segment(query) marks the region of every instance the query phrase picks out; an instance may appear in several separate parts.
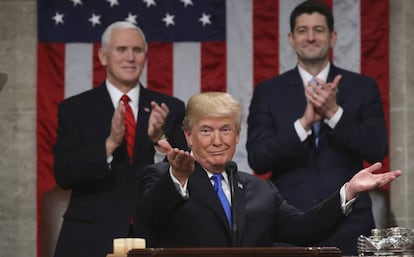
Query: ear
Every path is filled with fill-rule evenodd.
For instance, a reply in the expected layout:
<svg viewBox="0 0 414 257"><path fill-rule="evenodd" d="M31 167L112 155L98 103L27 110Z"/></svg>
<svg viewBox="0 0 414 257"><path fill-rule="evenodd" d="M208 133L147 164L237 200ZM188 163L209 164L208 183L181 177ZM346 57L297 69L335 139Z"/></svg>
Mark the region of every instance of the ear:
<svg viewBox="0 0 414 257"><path fill-rule="evenodd" d="M102 49L101 47L98 51L98 55L100 62L102 66L106 66L107 64L107 58L106 54Z"/></svg>
<svg viewBox="0 0 414 257"><path fill-rule="evenodd" d="M192 146L192 142L191 131L186 129L184 129L184 133L187 143L188 147L191 148Z"/></svg>
<svg viewBox="0 0 414 257"><path fill-rule="evenodd" d="M334 48L335 45L337 40L337 32L335 31L334 30L331 34L331 38L330 47L333 48Z"/></svg>
<svg viewBox="0 0 414 257"><path fill-rule="evenodd" d="M293 50L294 48L294 38L292 37L294 37L293 33L289 32L288 35L288 40L290 45Z"/></svg>

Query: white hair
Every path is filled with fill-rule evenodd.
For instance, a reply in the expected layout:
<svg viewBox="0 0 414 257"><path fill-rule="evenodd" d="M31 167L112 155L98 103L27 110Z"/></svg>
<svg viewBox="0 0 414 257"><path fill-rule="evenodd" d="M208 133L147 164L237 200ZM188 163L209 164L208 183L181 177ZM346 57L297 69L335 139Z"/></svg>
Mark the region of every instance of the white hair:
<svg viewBox="0 0 414 257"><path fill-rule="evenodd" d="M101 47L103 50L107 50L107 48L110 43L111 37L110 39L111 34L114 29L131 29L135 30L140 33L144 41L145 45L145 52L147 49L147 44L145 36L142 30L137 26L129 22L123 21L118 21L113 23L107 27L102 35L101 40Z"/></svg>

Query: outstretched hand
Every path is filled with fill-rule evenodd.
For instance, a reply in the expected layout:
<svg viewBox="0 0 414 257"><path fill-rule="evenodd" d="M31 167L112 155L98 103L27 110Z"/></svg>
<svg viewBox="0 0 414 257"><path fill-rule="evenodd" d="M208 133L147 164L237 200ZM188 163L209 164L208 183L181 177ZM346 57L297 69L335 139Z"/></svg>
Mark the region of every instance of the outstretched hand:
<svg viewBox="0 0 414 257"><path fill-rule="evenodd" d="M172 168L172 173L183 186L190 175L194 172L195 166L194 162L195 160L191 153L187 151L181 150L177 148L172 148L168 141L164 140L159 140L158 145L167 153L167 157L170 164Z"/></svg>
<svg viewBox="0 0 414 257"><path fill-rule="evenodd" d="M378 162L364 169L363 169L353 176L351 180L347 183L346 190L346 201L350 200L355 197L360 193L370 191L381 188L385 186L394 180L402 174L401 170L396 170L384 173L373 173L379 170L383 165L379 162Z"/></svg>

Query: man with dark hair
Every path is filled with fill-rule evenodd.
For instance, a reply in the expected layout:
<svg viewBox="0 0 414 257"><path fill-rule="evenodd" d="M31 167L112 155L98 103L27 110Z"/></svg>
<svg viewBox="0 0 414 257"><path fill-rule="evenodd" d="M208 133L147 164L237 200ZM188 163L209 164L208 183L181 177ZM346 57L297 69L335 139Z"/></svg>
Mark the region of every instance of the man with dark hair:
<svg viewBox="0 0 414 257"><path fill-rule="evenodd" d="M336 45L337 33L334 29L334 20L331 10L325 5L315 1L304 1L292 11L290 21L291 30L288 36L291 47L296 51L298 63L295 68L260 84L256 87L251 101L248 122L247 152L250 166L259 174L272 171L271 179L288 202L304 212L319 203L352 177L356 171L363 167L363 160L372 163L383 160L387 153L387 135L381 97L375 80L337 67L330 60L330 50ZM358 235L369 235L374 225L370 196L366 193L359 195L352 212L336 230L334 234L320 245L325 246L338 246L345 255L356 255Z"/></svg>

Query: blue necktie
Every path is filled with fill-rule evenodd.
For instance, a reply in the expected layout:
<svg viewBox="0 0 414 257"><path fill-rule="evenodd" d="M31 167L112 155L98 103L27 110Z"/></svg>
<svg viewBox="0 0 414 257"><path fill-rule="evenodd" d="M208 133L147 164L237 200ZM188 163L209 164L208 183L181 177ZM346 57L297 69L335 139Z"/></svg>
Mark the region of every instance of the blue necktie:
<svg viewBox="0 0 414 257"><path fill-rule="evenodd" d="M223 178L222 174L215 174L210 178L213 180L214 184L214 188L218 195L220 201L223 207L229 223L230 227L232 226L231 209L230 203L229 202L222 188L222 184L221 181Z"/></svg>
<svg viewBox="0 0 414 257"><path fill-rule="evenodd" d="M319 121L313 124L313 131L315 143L316 146L318 146L319 140L320 125L320 121ZM313 77L310 82L311 82L319 86L319 84Z"/></svg>

